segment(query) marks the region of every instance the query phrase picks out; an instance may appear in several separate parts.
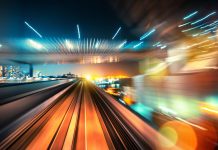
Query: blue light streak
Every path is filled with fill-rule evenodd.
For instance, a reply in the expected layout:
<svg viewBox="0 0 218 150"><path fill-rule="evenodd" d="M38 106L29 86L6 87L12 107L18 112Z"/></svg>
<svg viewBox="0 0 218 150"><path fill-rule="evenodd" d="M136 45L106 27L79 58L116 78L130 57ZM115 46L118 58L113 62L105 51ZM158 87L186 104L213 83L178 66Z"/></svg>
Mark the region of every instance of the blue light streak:
<svg viewBox="0 0 218 150"><path fill-rule="evenodd" d="M201 29L204 29L211 26L211 24L201 27Z"/></svg>
<svg viewBox="0 0 218 150"><path fill-rule="evenodd" d="M213 12L204 17L190 24L193 25L194 25L206 19L215 14L217 13L215 12Z"/></svg>
<svg viewBox="0 0 218 150"><path fill-rule="evenodd" d="M183 20L185 20L189 19L198 13L198 11L196 11L184 17Z"/></svg>
<svg viewBox="0 0 218 150"><path fill-rule="evenodd" d="M142 40L146 38L150 35L156 31L156 29L152 29L152 30L146 33L142 36L141 35L140 40Z"/></svg>
<svg viewBox="0 0 218 150"><path fill-rule="evenodd" d="M42 38L42 35L37 31L28 23L25 21L24 23L33 31L41 38Z"/></svg>
<svg viewBox="0 0 218 150"><path fill-rule="evenodd" d="M210 28L206 30L205 31L205 32L213 30L217 28L217 26Z"/></svg>
<svg viewBox="0 0 218 150"><path fill-rule="evenodd" d="M121 27L119 27L119 28L112 38L112 40L116 37L121 29Z"/></svg>
<svg viewBox="0 0 218 150"><path fill-rule="evenodd" d="M80 31L78 23L77 25L78 37L78 39L82 38L80 36Z"/></svg>
<svg viewBox="0 0 218 150"><path fill-rule="evenodd" d="M212 23L202 27L200 28L202 29L213 26L216 26L218 22L218 20L217 20Z"/></svg>
<svg viewBox="0 0 218 150"><path fill-rule="evenodd" d="M133 48L137 48L138 47L145 42L141 42L133 46Z"/></svg>

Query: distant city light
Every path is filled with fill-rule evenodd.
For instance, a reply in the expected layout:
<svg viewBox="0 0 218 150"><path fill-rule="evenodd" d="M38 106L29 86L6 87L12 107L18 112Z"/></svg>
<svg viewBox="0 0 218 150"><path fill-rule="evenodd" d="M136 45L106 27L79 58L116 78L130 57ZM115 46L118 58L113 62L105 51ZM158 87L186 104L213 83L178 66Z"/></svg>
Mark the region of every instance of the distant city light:
<svg viewBox="0 0 218 150"><path fill-rule="evenodd" d="M42 46L44 45L42 45L39 43L31 39L28 39L27 41L30 46L36 49L40 50L45 47Z"/></svg>
<svg viewBox="0 0 218 150"><path fill-rule="evenodd" d="M82 38L80 36L80 31L78 23L77 25L78 37L78 39Z"/></svg>
<svg viewBox="0 0 218 150"><path fill-rule="evenodd" d="M92 80L92 76L88 74L86 75L85 76L86 80L92 81L90 80Z"/></svg>
<svg viewBox="0 0 218 150"><path fill-rule="evenodd" d="M196 24L206 19L215 14L217 13L215 12L213 12L204 17L190 24L192 25Z"/></svg>
<svg viewBox="0 0 218 150"><path fill-rule="evenodd" d="M24 23L33 31L41 38L42 38L42 35L37 31L28 23L25 21Z"/></svg>
<svg viewBox="0 0 218 150"><path fill-rule="evenodd" d="M141 35L140 40L143 40L144 39L156 31L156 29L152 29L152 30L146 33L142 36Z"/></svg>
<svg viewBox="0 0 218 150"><path fill-rule="evenodd" d="M133 48L137 48L138 47L145 42L141 42L133 46Z"/></svg>
<svg viewBox="0 0 218 150"><path fill-rule="evenodd" d="M189 19L198 13L198 11L196 11L184 17L183 20L185 20Z"/></svg>
<svg viewBox="0 0 218 150"><path fill-rule="evenodd" d="M112 38L112 40L116 37L121 29L121 28L120 26Z"/></svg>
<svg viewBox="0 0 218 150"><path fill-rule="evenodd" d="M2 46L2 44L0 44L0 49Z"/></svg>
<svg viewBox="0 0 218 150"><path fill-rule="evenodd" d="M69 49L73 49L73 45L72 42L68 41L70 40L65 40L66 47Z"/></svg>

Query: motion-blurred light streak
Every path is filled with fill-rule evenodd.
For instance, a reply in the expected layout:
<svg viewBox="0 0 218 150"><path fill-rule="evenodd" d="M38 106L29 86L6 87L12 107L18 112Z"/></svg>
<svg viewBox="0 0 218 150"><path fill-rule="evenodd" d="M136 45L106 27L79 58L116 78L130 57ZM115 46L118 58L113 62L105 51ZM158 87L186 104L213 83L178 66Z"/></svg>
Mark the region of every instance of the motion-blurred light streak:
<svg viewBox="0 0 218 150"><path fill-rule="evenodd" d="M123 47L127 42L128 41L125 41L118 46L119 49Z"/></svg>
<svg viewBox="0 0 218 150"><path fill-rule="evenodd" d="M192 22L188 22L180 25L178 25L179 28L187 25L191 23Z"/></svg>
<svg viewBox="0 0 218 150"><path fill-rule="evenodd" d="M73 49L73 45L69 40L65 40L66 47L69 49Z"/></svg>
<svg viewBox="0 0 218 150"><path fill-rule="evenodd" d="M218 42L215 42L213 43L201 46L199 48L207 47L217 44Z"/></svg>
<svg viewBox="0 0 218 150"><path fill-rule="evenodd" d="M41 38L42 38L42 35L37 31L28 23L25 21L24 23L33 31Z"/></svg>
<svg viewBox="0 0 218 150"><path fill-rule="evenodd" d="M196 37L200 35L197 33L198 34L193 34L192 37Z"/></svg>
<svg viewBox="0 0 218 150"><path fill-rule="evenodd" d="M207 37L210 39L218 37L218 35L214 35L212 36Z"/></svg>
<svg viewBox="0 0 218 150"><path fill-rule="evenodd" d="M181 31L183 32L187 32L198 28L203 26L204 25L206 24L201 24L203 25L199 25L195 27L194 27L184 30Z"/></svg>
<svg viewBox="0 0 218 150"><path fill-rule="evenodd" d="M168 46L166 45L165 45L160 48L163 49L164 49Z"/></svg>
<svg viewBox="0 0 218 150"><path fill-rule="evenodd" d="M210 33L212 32L210 31L205 31L201 33L200 32L200 36L209 34Z"/></svg>
<svg viewBox="0 0 218 150"><path fill-rule="evenodd" d="M120 26L112 38L112 40L115 39L116 35L117 36L121 29L121 28Z"/></svg>
<svg viewBox="0 0 218 150"><path fill-rule="evenodd" d="M206 30L205 31L205 32L217 29L217 26L210 28Z"/></svg>
<svg viewBox="0 0 218 150"><path fill-rule="evenodd" d="M133 48L137 48L138 47L145 42L139 42L139 43L133 46Z"/></svg>
<svg viewBox="0 0 218 150"><path fill-rule="evenodd" d="M215 12L213 12L204 17L190 24L193 25L194 25L200 22L201 22L206 19L215 14L217 13Z"/></svg>
<svg viewBox="0 0 218 150"><path fill-rule="evenodd" d="M197 128L202 130L207 131L207 129L205 128L190 122L181 118L177 117L176 116L177 119L185 123Z"/></svg>
<svg viewBox="0 0 218 150"><path fill-rule="evenodd" d="M43 45L31 39L28 39L27 41L29 45L38 50L41 50L43 47Z"/></svg>
<svg viewBox="0 0 218 150"><path fill-rule="evenodd" d="M150 30L150 31L145 33L144 35L140 37L140 40L142 40L146 38L156 31L156 29L154 29Z"/></svg>
<svg viewBox="0 0 218 150"><path fill-rule="evenodd" d="M152 46L155 47L161 43L160 41L156 43Z"/></svg>
<svg viewBox="0 0 218 150"><path fill-rule="evenodd" d="M78 39L82 38L80 36L80 31L78 23L77 26L78 38Z"/></svg>
<svg viewBox="0 0 218 150"><path fill-rule="evenodd" d="M201 108L210 112L218 114L218 111L217 110L213 110L205 107Z"/></svg>
<svg viewBox="0 0 218 150"><path fill-rule="evenodd" d="M197 11L194 12L184 17L183 20L185 20L189 19L194 16L199 12Z"/></svg>
<svg viewBox="0 0 218 150"><path fill-rule="evenodd" d="M204 41L197 43L194 44L186 47L184 49L192 48L192 47L200 45L204 43L209 42L209 40L204 40Z"/></svg>
<svg viewBox="0 0 218 150"><path fill-rule="evenodd" d="M163 45L161 43L156 46L157 47L161 47Z"/></svg>

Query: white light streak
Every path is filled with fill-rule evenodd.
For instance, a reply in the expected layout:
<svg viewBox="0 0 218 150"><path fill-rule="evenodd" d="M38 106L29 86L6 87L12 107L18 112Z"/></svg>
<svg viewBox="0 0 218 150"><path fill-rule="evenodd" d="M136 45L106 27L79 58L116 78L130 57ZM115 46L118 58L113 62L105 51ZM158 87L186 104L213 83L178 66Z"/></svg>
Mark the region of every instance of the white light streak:
<svg viewBox="0 0 218 150"><path fill-rule="evenodd" d="M73 45L72 42L68 41L70 40L65 40L65 44L68 49L73 49Z"/></svg>
<svg viewBox="0 0 218 150"><path fill-rule="evenodd" d="M179 28L187 25L191 23L192 22L188 22L183 24L182 24L178 26Z"/></svg>
<svg viewBox="0 0 218 150"><path fill-rule="evenodd" d="M165 45L160 48L163 49L164 49L168 46Z"/></svg>
<svg viewBox="0 0 218 150"><path fill-rule="evenodd" d="M176 116L177 119L183 122L195 127L202 130L206 131L209 130L205 128L196 124L190 122L181 118L177 117Z"/></svg>
<svg viewBox="0 0 218 150"><path fill-rule="evenodd" d="M112 38L112 40L116 37L121 29L121 27L119 27L119 28Z"/></svg>
<svg viewBox="0 0 218 150"><path fill-rule="evenodd" d="M198 34L193 34L192 37L196 37L200 34L196 33Z"/></svg>
<svg viewBox="0 0 218 150"><path fill-rule="evenodd" d="M42 38L42 35L37 31L28 23L25 21L24 23L33 31L41 38Z"/></svg>
<svg viewBox="0 0 218 150"><path fill-rule="evenodd" d="M80 36L80 31L78 23L77 25L78 37L78 39L82 38Z"/></svg>
<svg viewBox="0 0 218 150"><path fill-rule="evenodd" d="M187 32L198 28L206 24L203 24L201 25L187 29L182 31L183 32Z"/></svg>

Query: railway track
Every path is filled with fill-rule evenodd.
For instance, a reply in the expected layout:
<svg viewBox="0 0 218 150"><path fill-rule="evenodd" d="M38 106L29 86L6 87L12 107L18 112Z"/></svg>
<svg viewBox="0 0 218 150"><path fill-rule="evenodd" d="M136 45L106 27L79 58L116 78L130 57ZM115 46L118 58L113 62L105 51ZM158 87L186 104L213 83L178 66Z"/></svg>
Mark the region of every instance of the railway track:
<svg viewBox="0 0 218 150"><path fill-rule="evenodd" d="M116 149L144 149L148 150L157 148L153 145L147 139L143 137L139 130L134 127L125 115L120 112L108 98L102 91L87 81L81 80L71 85L64 90L57 96L53 100L49 99L40 105L42 106L29 113L26 117L25 121L6 136L0 143L0 149L31 149L33 150L38 149L42 150L47 149L57 150L61 149L65 150L74 149L83 150L91 149L95 150ZM16 124L15 120L14 124Z"/></svg>

